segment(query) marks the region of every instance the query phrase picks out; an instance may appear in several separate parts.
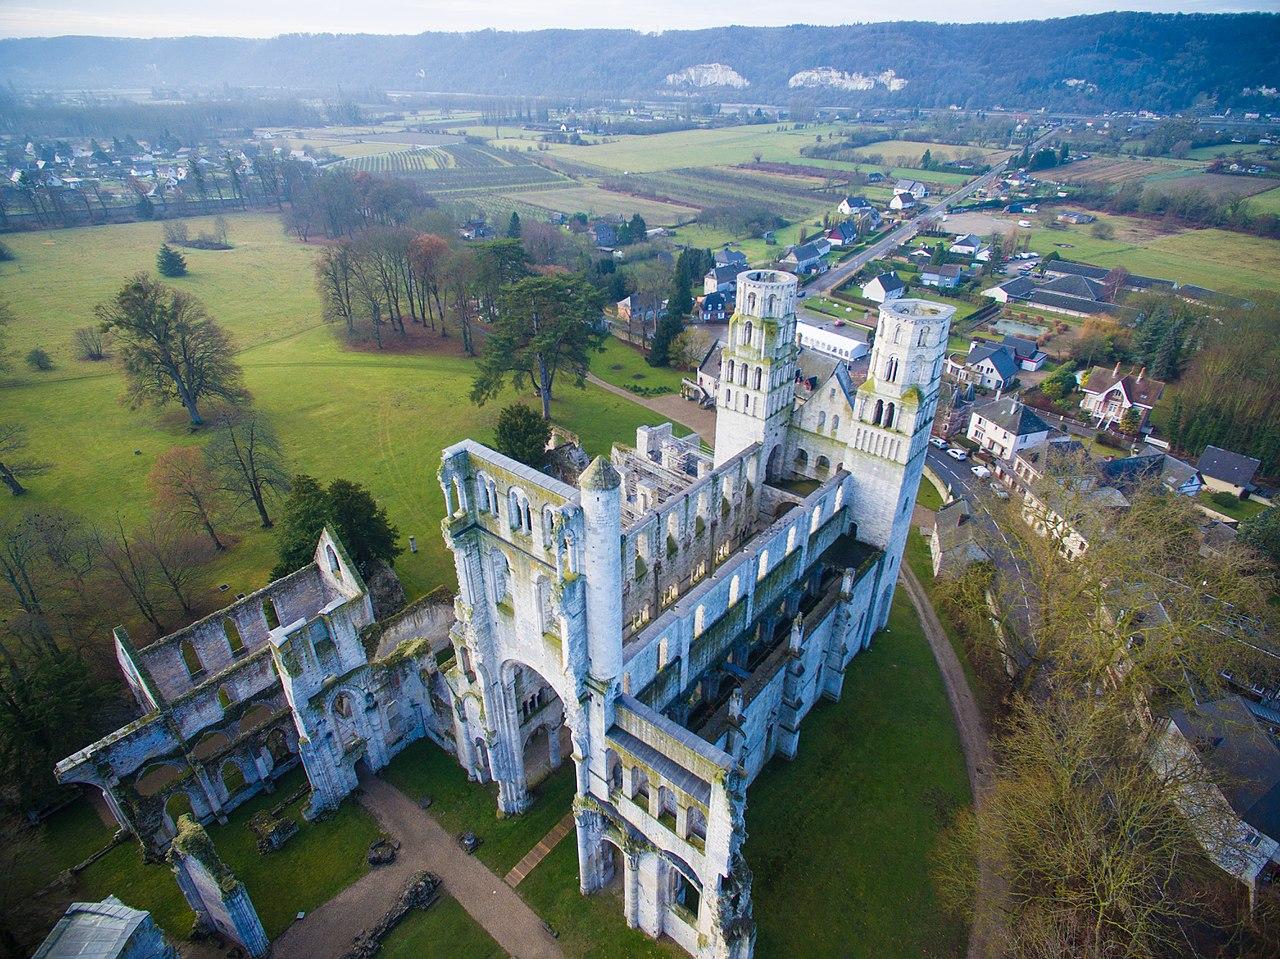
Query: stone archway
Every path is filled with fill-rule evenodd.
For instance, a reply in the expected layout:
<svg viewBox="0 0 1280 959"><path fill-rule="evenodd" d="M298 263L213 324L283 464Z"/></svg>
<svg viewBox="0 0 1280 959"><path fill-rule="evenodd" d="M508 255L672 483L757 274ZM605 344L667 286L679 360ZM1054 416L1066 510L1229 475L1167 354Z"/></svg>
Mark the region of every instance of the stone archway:
<svg viewBox="0 0 1280 959"><path fill-rule="evenodd" d="M782 479L782 469L783 451L782 444L776 444L770 452L767 459L765 477L766 481L774 481Z"/></svg>
<svg viewBox="0 0 1280 959"><path fill-rule="evenodd" d="M495 722L497 737L489 756L492 775L499 783L499 802L504 813L521 812L531 803L529 789L561 766L565 757L576 753L577 725L581 721L576 700L567 700L555 681L547 678L541 670L522 660L507 659L498 671L500 701Z"/></svg>

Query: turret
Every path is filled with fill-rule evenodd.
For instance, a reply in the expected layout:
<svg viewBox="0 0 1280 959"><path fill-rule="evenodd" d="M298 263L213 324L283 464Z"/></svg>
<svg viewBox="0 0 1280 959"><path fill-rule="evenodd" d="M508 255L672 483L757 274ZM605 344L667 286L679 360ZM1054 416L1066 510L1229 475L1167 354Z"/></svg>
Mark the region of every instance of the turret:
<svg viewBox="0 0 1280 959"><path fill-rule="evenodd" d="M621 672L622 660L621 499L621 477L608 460L598 456L581 475L579 481L580 499L584 520L584 571L585 579L588 656L591 676L603 682L613 682Z"/></svg>

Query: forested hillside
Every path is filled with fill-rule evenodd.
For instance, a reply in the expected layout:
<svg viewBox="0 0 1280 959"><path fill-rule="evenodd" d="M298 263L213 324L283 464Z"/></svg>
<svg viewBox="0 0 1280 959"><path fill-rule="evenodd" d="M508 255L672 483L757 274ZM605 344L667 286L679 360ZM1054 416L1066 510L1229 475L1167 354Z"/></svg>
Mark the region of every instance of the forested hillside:
<svg viewBox="0 0 1280 959"><path fill-rule="evenodd" d="M356 84L382 89L527 95L636 97L693 92L718 101L785 103L799 96L821 104L877 106L1047 107L1062 110L1137 109L1178 110L1209 96L1221 107L1276 109L1280 74L1280 14L1184 15L1116 13L1058 20L969 25L905 23L767 28L730 27L655 35L616 30L432 33L411 36L289 35L267 40L196 38L143 40L73 37L0 41L0 74L19 88L52 89L150 88L161 85L190 90L233 86L324 90Z"/></svg>

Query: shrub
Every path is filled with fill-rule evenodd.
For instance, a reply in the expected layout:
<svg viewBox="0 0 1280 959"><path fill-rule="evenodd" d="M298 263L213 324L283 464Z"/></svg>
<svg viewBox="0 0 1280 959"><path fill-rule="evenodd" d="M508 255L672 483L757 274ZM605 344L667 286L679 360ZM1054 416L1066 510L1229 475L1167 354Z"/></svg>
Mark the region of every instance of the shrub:
<svg viewBox="0 0 1280 959"><path fill-rule="evenodd" d="M28 352L25 359L28 365L35 371L46 372L54 369L54 364L51 357L44 349L37 347Z"/></svg>
<svg viewBox="0 0 1280 959"><path fill-rule="evenodd" d="M1209 497L1212 502L1217 506L1224 509L1231 509L1239 506L1240 500L1236 495L1226 491L1215 491Z"/></svg>
<svg viewBox="0 0 1280 959"><path fill-rule="evenodd" d="M496 446L499 452L536 469L542 467L546 460L546 449L550 436L550 425L535 411L523 404L515 403L503 408L499 414L496 427Z"/></svg>
<svg viewBox="0 0 1280 959"><path fill-rule="evenodd" d="M77 329L74 333L74 342L77 356L81 359L91 361L98 361L106 358L107 333L99 326L90 326Z"/></svg>
<svg viewBox="0 0 1280 959"><path fill-rule="evenodd" d="M12 261L12 260L16 259L15 255L9 247L1 241L0 243L0 262Z"/></svg>

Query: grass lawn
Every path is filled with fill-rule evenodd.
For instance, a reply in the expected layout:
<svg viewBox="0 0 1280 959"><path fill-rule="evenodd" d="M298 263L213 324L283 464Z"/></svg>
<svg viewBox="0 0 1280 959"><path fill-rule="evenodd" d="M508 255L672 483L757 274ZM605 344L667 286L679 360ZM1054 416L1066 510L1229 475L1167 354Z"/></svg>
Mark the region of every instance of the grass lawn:
<svg viewBox="0 0 1280 959"><path fill-rule="evenodd" d="M672 368L652 367L638 349L611 336L604 342L604 352L592 355L591 371L597 376L614 385L626 388L634 386L651 388L664 386L674 393L679 393L681 380L686 374Z"/></svg>
<svg viewBox="0 0 1280 959"><path fill-rule="evenodd" d="M271 216L230 217L234 250L222 253L192 251L193 276L178 282L204 299L211 313L233 331L241 350L237 357L257 406L273 416L292 468L328 480L340 475L366 484L386 509L403 536L416 535L421 550L400 557L396 565L410 598L455 578L437 528L444 504L435 479L441 449L465 437L491 442L498 412L512 394L477 408L467 401L475 362L455 353L399 352L349 349L320 321L310 272L315 250L287 238ZM9 238L20 259L0 267L4 289L18 316L9 337L16 350L43 342L60 366L47 378L16 370L2 396L8 416L30 428L31 456L53 463L52 471L32 482L24 506L66 508L104 522L119 512L127 525L142 521L150 504L144 479L158 455L174 445L205 442L189 432L177 411L130 410L118 401L125 383L114 365L68 359L72 330L90 322L93 306L137 270L153 267L160 227L154 223L23 234ZM613 441L631 438L637 425L659 423L660 415L592 386L580 391L565 383L553 405L556 422L578 434L591 452L606 452ZM219 605L211 588L226 581L232 595L260 587L274 561L274 539L243 514L229 525L240 543L210 567L206 607Z"/></svg>
<svg viewBox="0 0 1280 959"><path fill-rule="evenodd" d="M1204 488L1198 495L1200 500L1205 506L1239 521L1245 520L1265 511L1268 507L1263 504L1253 500L1240 500L1233 496L1229 504L1224 505L1213 498L1213 491ZM1227 497L1223 496L1223 501L1225 504Z"/></svg>
<svg viewBox="0 0 1280 959"><path fill-rule="evenodd" d="M84 901L99 901L109 895L115 895L128 906L149 911L156 922L175 941L184 940L190 933L195 918L179 889L172 870L167 863L144 863L140 846L136 841L130 840L118 846L81 873L74 889L74 898ZM262 903L254 902L261 913Z"/></svg>
<svg viewBox="0 0 1280 959"><path fill-rule="evenodd" d="M1248 204L1251 211L1255 213L1271 213L1280 214L1280 186L1262 193L1256 194L1248 199Z"/></svg>
<svg viewBox="0 0 1280 959"><path fill-rule="evenodd" d="M917 505L936 512L943 504L943 498L934 484L926 478L922 478L919 485L919 491L917 495Z"/></svg>
<svg viewBox="0 0 1280 959"><path fill-rule="evenodd" d="M688 955L670 940L652 941L641 930L628 928L624 919L621 887L618 882L588 897L583 897L579 890L577 846L575 834L570 832L516 889L534 910L546 920L559 935L559 945L566 955L578 959L677 959Z"/></svg>
<svg viewBox="0 0 1280 959"><path fill-rule="evenodd" d="M962 755L941 677L904 589L897 590L888 628L848 667L839 703L822 702L803 724L795 760L774 759L748 793L746 857L754 873L753 893L758 931L756 954L761 959L792 957L865 957L873 959L963 956L966 927L942 914L929 877L933 843L957 807L969 804L970 794Z"/></svg>
<svg viewBox="0 0 1280 959"><path fill-rule="evenodd" d="M466 774L456 760L428 740L421 740L405 749L380 775L415 802L425 795L431 795L433 802L429 812L452 834L473 829L483 842L476 855L498 875L502 876L545 836L570 808L575 789L573 762L566 759L562 767L535 788L535 802L527 812L519 816L498 818L497 789L495 784L482 785L468 780Z"/></svg>
<svg viewBox="0 0 1280 959"><path fill-rule="evenodd" d="M274 939L286 929L298 911L312 911L369 871L366 857L369 845L382 834L375 819L353 799L344 802L330 818L308 824L301 816L309 797L305 795L286 811L299 822L300 830L282 849L264 855L257 852L256 837L246 824L258 810L270 809L306 783L301 766L280 779L275 793L258 795L233 811L226 826L211 825L207 828L225 863L247 887L269 938Z"/></svg>
<svg viewBox="0 0 1280 959"><path fill-rule="evenodd" d="M452 897L442 892L438 901L424 911L415 911L405 918L383 942L379 956L383 959L505 959L506 955L482 927Z"/></svg>

